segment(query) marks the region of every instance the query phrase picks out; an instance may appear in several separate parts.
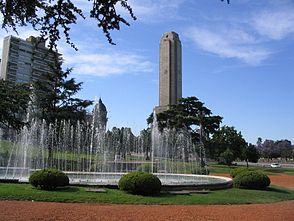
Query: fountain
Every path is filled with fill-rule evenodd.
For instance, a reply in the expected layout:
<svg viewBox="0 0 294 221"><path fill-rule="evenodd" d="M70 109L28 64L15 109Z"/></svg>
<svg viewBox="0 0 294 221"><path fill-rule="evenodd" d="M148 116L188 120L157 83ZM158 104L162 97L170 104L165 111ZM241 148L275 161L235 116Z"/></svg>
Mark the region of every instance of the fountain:
<svg viewBox="0 0 294 221"><path fill-rule="evenodd" d="M204 175L206 171L206 165L202 165L201 160L203 153L203 148L192 143L191 136L187 130L180 130L166 129L159 131L155 114L153 124L150 133L134 136L130 128L114 128L110 131L106 131L106 109L100 99L95 105L92 116L88 122L76 122L64 121L48 124L43 120L31 120L30 125L25 127L18 133L14 131L0 131L1 138L0 147L0 179L18 180L20 182L27 182L30 174L36 170L49 167L58 169L63 171L69 176L71 184L99 185L117 185L119 178L127 172L139 170L153 173L157 175L164 186L184 188L222 188L231 186L231 179Z"/></svg>

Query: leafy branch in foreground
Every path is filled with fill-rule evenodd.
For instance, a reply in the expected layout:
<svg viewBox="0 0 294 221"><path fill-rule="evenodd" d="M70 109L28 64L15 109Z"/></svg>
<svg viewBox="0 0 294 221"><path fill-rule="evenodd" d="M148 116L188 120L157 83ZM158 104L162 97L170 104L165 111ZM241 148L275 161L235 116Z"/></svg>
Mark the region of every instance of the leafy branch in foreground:
<svg viewBox="0 0 294 221"><path fill-rule="evenodd" d="M40 37L44 40L49 40L49 45L51 49L57 49L57 42L64 36L67 43L72 47L77 50L75 44L71 41L70 34L71 25L76 24L79 18L86 19L84 12L76 3L83 4L83 9L90 5L89 18L94 19L98 28L102 30L107 39L110 44L114 44L110 32L112 30L120 30L120 26L121 24L129 26L130 25L128 21L118 13L118 9L120 8L124 9L133 20L137 19L133 12L132 7L128 4L128 0L86 0L82 1L62 0L0 0L0 12L2 16L2 22L0 23L3 28L7 30L11 28L17 33L18 27L26 26L30 25L32 28L40 33ZM230 0L225 0L229 3L230 3Z"/></svg>
<svg viewBox="0 0 294 221"><path fill-rule="evenodd" d="M76 24L79 18L85 19L83 10L70 0L23 0L19 1L11 0L0 0L0 11L3 17L1 25L4 29L12 28L17 33L18 26L19 27L30 25L32 28L40 33L40 37L44 40L49 40L49 45L51 49L57 49L57 43L61 38L63 33L67 43L77 50L75 44L71 41L70 34L71 25ZM137 20L127 0L111 0L107 1L103 0L85 0L84 4L92 4L89 17L96 21L98 28L101 28L107 39L110 44L114 44L110 34L110 31L115 29L120 31L120 25L123 24L129 26L130 24L117 12L117 8L122 8L127 11L133 20Z"/></svg>

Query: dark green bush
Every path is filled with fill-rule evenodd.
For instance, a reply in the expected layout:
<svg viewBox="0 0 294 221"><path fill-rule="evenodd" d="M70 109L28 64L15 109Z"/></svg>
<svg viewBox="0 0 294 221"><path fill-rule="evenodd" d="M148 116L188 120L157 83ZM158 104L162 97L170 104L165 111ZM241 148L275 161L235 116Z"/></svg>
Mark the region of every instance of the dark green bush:
<svg viewBox="0 0 294 221"><path fill-rule="evenodd" d="M146 195L155 195L160 193L161 187L161 182L158 177L150 173L142 172L132 172L125 175L120 178L118 186L119 186L119 189L133 194Z"/></svg>
<svg viewBox="0 0 294 221"><path fill-rule="evenodd" d="M234 180L233 178L234 186L238 188L259 189L264 189L270 185L270 180L268 176L263 173L259 171L245 171L235 176Z"/></svg>
<svg viewBox="0 0 294 221"><path fill-rule="evenodd" d="M56 188L57 187L63 187L69 185L69 179L67 175L61 171L60 171L56 169L43 169L41 170L36 171L30 176L29 181L29 183L35 187L39 187L42 189L47 190L51 190Z"/></svg>
<svg viewBox="0 0 294 221"><path fill-rule="evenodd" d="M226 149L223 153L220 154L218 161L219 164L223 164L226 165L231 166L233 161L235 160L235 157L233 153L230 149Z"/></svg>
<svg viewBox="0 0 294 221"><path fill-rule="evenodd" d="M257 170L253 168L242 167L238 167L236 168L231 170L230 172L230 176L233 178L239 174L247 171L257 171Z"/></svg>

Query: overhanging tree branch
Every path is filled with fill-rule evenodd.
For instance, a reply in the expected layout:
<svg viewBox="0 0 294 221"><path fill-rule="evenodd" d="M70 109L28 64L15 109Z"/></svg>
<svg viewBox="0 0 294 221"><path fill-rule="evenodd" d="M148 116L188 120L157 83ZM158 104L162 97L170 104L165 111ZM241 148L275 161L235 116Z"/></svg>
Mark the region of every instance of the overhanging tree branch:
<svg viewBox="0 0 294 221"><path fill-rule="evenodd" d="M1 24L2 28L7 30L11 28L13 30L17 33L17 28L30 25L32 28L40 33L40 37L45 40L49 40L50 49L57 49L57 42L64 36L67 43L77 51L77 46L71 41L70 30L72 25L77 23L78 19L84 19L86 18L81 8L77 7L73 0L0 0L0 12L3 17ZM115 44L111 36L110 31L115 30L120 30L121 24L128 26L131 24L126 19L119 14L117 9L120 7L126 11L133 21L137 19L132 9L127 0L84 0L85 4L90 4L91 6L89 18L95 19L98 29L101 29L110 44ZM230 3L230 0L225 0L229 3Z"/></svg>

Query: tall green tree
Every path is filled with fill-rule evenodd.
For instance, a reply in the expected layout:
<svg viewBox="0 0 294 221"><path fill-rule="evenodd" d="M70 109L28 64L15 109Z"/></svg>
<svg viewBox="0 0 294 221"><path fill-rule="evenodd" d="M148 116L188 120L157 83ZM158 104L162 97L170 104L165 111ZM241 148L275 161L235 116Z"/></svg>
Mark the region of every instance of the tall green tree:
<svg viewBox="0 0 294 221"><path fill-rule="evenodd" d="M110 152L114 154L113 156L113 160L120 160L122 159L126 160L127 155L128 155L133 151L134 151L135 136L133 134L131 130L131 128L123 127L121 128L113 127L111 131L107 131L105 135L105 141L106 147ZM116 157L120 158L116 159Z"/></svg>
<svg viewBox="0 0 294 221"><path fill-rule="evenodd" d="M158 125L161 130L166 127L179 129L186 128L191 132L192 136L194 142L200 142L200 135L202 135L203 141L208 140L209 136L214 133L218 129L220 124L222 120L222 117L212 115L211 110L204 106L203 102L199 101L199 99L195 97L188 97L179 99L179 104L172 106L169 110L157 114ZM150 124L153 120L153 115L149 115L151 116L146 120Z"/></svg>
<svg viewBox="0 0 294 221"><path fill-rule="evenodd" d="M40 79L34 84L35 98L36 115L38 118L45 119L48 123L52 122L52 124L56 120L68 120L75 121L79 120L82 121L86 119L86 108L94 102L88 100L84 100L76 97L77 92L81 91L82 82L77 83L74 78L69 78L69 74L71 73L72 69L68 69L65 71L62 70L62 61L56 59L56 64L53 68L53 72L46 75L44 79Z"/></svg>
<svg viewBox="0 0 294 221"><path fill-rule="evenodd" d="M256 146L252 144L248 144L248 145L244 150L244 157L248 168L248 164L249 162L256 163L257 163L260 157L260 154Z"/></svg>
<svg viewBox="0 0 294 221"><path fill-rule="evenodd" d="M210 153L210 157L215 158L213 159L219 160L222 153L229 150L232 154L233 156L233 160L239 158L242 160L244 157L244 149L246 148L247 144L241 133L237 131L234 127L224 126L217 131L213 134L212 138L209 143L208 148Z"/></svg>
<svg viewBox="0 0 294 221"><path fill-rule="evenodd" d="M218 158L220 163L227 164L225 165L231 166L233 161L235 160L235 157L232 151L231 151L228 147L225 151L220 154L219 158Z"/></svg>
<svg viewBox="0 0 294 221"><path fill-rule="evenodd" d="M0 127L11 127L15 129L19 129L25 124L24 120L30 98L30 89L28 84L17 84L2 80L0 80Z"/></svg>
<svg viewBox="0 0 294 221"><path fill-rule="evenodd" d="M39 32L41 37L45 40L49 39L49 44L51 48L56 48L58 40L60 40L64 35L66 42L76 49L76 47L71 40L70 33L71 26L77 23L79 19L86 19L85 15L96 22L97 27L103 31L109 43L114 44L110 34L110 30L120 30L121 24L129 26L129 22L119 13L119 8L125 9L132 20L137 20L132 9L127 0L84 0L83 4L89 5L89 11L85 13L74 0L0 0L0 11L2 20L1 24L2 28L8 29L11 28L17 32L18 27L23 26L30 26L35 30Z"/></svg>
<svg viewBox="0 0 294 221"><path fill-rule="evenodd" d="M54 125L58 128L61 125L61 120L70 120L71 123L74 124L78 121L84 122L86 120L87 114L86 108L94 102L88 100L84 100L76 97L77 91L78 93L81 89L82 82L77 83L74 78L69 78L69 74L71 73L71 69L68 69L65 71L62 70L62 62L56 56L55 65L51 66L52 71L34 83L34 90L32 98L33 102L33 107L34 111L32 114L34 118L43 119L48 123L57 123ZM52 163L53 153L54 144L49 143L48 148L48 162ZM57 130L58 136L57 134L58 139L62 139L62 135L58 129Z"/></svg>
<svg viewBox="0 0 294 221"><path fill-rule="evenodd" d="M148 129L144 129L140 132L140 136L143 147L143 149L145 157L146 160L150 160L151 156L151 148L152 144L151 137L151 128L146 128Z"/></svg>

